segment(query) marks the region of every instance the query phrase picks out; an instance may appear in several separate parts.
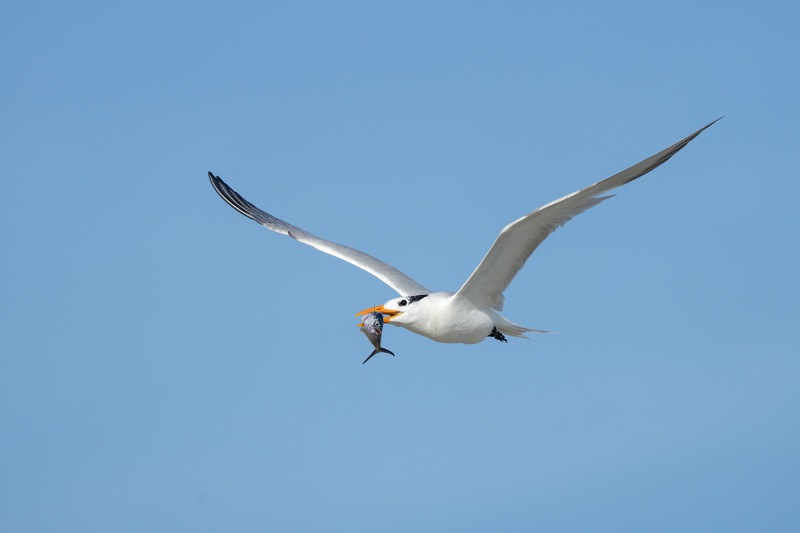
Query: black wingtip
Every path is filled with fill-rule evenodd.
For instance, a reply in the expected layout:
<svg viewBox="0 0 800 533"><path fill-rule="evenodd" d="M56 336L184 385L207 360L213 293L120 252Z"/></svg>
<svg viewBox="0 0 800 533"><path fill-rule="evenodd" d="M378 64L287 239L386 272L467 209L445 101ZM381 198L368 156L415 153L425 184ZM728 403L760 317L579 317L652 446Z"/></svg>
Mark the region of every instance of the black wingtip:
<svg viewBox="0 0 800 533"><path fill-rule="evenodd" d="M704 131L709 128L725 116L721 116L714 120L698 130L675 145L677 148L676 150L669 154L665 161L684 147L690 142L700 135Z"/></svg>
<svg viewBox="0 0 800 533"><path fill-rule="evenodd" d="M208 173L208 178L212 186L215 190L216 192L222 196L220 193L219 184L222 180L217 176L210 171Z"/></svg>
<svg viewBox="0 0 800 533"><path fill-rule="evenodd" d="M706 129L713 125L717 122L726 117L723 115L716 119L711 122L705 126L700 130L699 131L701 132Z"/></svg>
<svg viewBox="0 0 800 533"><path fill-rule="evenodd" d="M210 182L212 186L221 196L220 191L219 185L220 183L224 183L221 179L210 171L208 173L208 177Z"/></svg>
<svg viewBox="0 0 800 533"><path fill-rule="evenodd" d="M209 171L208 176L210 182L212 186L221 198L222 198L236 209L241 210L234 205L233 200L231 193L236 194L221 178L215 175Z"/></svg>

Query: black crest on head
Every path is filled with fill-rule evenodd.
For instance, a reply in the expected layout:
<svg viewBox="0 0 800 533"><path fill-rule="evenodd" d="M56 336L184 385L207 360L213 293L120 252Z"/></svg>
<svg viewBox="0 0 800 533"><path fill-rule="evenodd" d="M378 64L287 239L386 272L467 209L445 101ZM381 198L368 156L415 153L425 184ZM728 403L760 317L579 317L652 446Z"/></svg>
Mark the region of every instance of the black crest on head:
<svg viewBox="0 0 800 533"><path fill-rule="evenodd" d="M401 307L407 306L405 305L416 302L426 297L428 295L426 294L424 295L416 295L401 299L397 304Z"/></svg>

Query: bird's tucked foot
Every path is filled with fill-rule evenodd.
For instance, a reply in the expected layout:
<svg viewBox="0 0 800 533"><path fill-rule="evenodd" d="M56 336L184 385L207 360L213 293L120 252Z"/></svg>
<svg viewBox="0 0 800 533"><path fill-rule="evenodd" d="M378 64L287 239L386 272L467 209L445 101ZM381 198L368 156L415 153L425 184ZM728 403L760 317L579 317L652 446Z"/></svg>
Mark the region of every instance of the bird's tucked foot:
<svg viewBox="0 0 800 533"><path fill-rule="evenodd" d="M496 339L499 341L504 342L508 342L505 336L495 327L494 326L492 331L488 336Z"/></svg>

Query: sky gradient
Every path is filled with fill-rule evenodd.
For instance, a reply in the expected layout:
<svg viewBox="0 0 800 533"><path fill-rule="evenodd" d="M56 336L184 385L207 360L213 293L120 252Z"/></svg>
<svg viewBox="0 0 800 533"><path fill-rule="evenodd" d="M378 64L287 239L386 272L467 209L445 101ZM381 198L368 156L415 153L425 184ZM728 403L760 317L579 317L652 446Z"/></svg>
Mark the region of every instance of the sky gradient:
<svg viewBox="0 0 800 533"><path fill-rule="evenodd" d="M140 2L128 4L77 1L68 3L12 3L0 21L1 110L0 149L3 171L0 354L0 531L247 531L797 531L800 526L800 388L800 222L798 196L800 7L794 2L561 3L419 2ZM254 204L304 229L379 257L434 290L456 290L476 266L502 227L530 210L624 169L723 115L722 119L667 163L561 228L540 247L506 293L506 318L557 334L468 346L443 345L387 325L382 341L397 357L378 356L361 366L372 347L356 327L355 312L395 297L390 288L357 268L261 228L224 204L207 182L211 170Z"/></svg>

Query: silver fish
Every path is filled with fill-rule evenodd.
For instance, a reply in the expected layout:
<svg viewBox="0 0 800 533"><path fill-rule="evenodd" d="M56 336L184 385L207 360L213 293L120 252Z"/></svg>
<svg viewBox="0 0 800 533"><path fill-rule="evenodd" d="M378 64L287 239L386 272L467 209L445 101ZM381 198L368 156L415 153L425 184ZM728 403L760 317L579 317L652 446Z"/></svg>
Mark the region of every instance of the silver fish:
<svg viewBox="0 0 800 533"><path fill-rule="evenodd" d="M366 335L375 348L371 354L366 358L362 364L366 363L371 358L378 353L387 353L393 356L396 354L380 346L381 341L382 331L384 322L382 313L377 312L364 314L360 330Z"/></svg>

